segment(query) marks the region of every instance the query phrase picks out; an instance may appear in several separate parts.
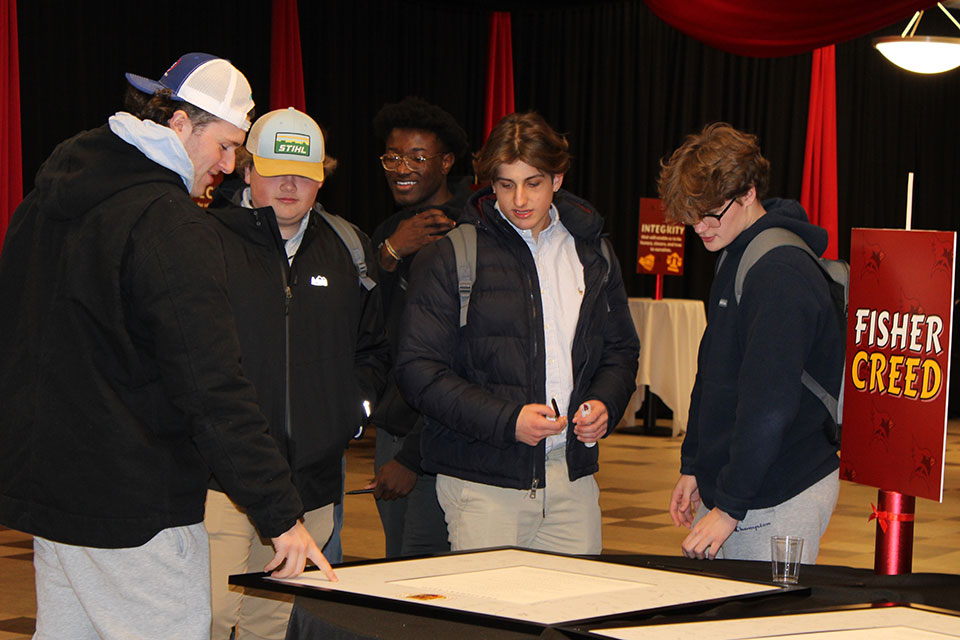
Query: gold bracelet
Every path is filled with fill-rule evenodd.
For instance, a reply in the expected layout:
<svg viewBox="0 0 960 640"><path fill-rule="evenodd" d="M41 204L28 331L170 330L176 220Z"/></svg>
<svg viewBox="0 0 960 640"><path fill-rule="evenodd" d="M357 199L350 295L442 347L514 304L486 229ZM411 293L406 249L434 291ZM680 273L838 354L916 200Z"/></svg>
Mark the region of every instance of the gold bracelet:
<svg viewBox="0 0 960 640"><path fill-rule="evenodd" d="M383 240L383 244L389 255L395 259L398 262L402 261L402 257L398 253L392 246L388 238Z"/></svg>

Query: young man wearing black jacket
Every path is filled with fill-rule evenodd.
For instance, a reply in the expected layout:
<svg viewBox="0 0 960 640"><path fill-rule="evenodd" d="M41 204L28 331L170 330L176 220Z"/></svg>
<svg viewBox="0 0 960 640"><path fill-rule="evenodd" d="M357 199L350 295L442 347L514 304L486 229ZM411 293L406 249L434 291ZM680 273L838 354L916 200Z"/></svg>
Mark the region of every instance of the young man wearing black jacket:
<svg viewBox="0 0 960 640"><path fill-rule="evenodd" d="M687 138L662 168L659 185L668 219L691 225L709 251L723 252L710 293L707 326L701 342L687 430L681 451L681 476L673 492L669 509L675 524L692 529L681 545L687 557L769 560L771 535L790 535L804 538L802 562L813 563L837 499L839 487L837 447L829 441L824 423L832 420L822 402L800 381L804 370L832 394L839 394L843 359L843 339L826 277L807 253L789 246L771 249L748 270L739 302L735 294L735 276L748 243L766 228L781 227L797 233L818 256L827 246L827 231L809 223L802 207L795 201L777 199L761 200L769 182L769 162L762 156L755 137L718 122Z"/></svg>
<svg viewBox="0 0 960 640"><path fill-rule="evenodd" d="M424 469L437 473L437 494L445 514L452 550L510 545L573 554L599 554L602 548L599 490L593 474L599 469L597 441L613 430L634 390L639 347L618 263L603 246L603 220L588 203L559 189L570 162L566 142L538 114L507 115L493 130L479 156L480 175L494 184L475 193L458 223L476 226L476 272L465 326L460 327L459 277L452 244L448 238L422 249L413 266L409 301L404 314L397 360L398 383L406 398L425 415L421 447Z"/></svg>
<svg viewBox="0 0 960 640"><path fill-rule="evenodd" d="M270 421L271 434L286 457L305 508L304 525L321 545L332 534L334 505L342 498L341 459L351 439L365 421L364 400L374 405L382 389L389 363L379 289L372 278L361 275L348 246L332 225L350 228L363 254L362 273L374 273L374 253L366 236L346 221L324 211L315 198L336 161L326 156L322 131L311 117L292 108L270 111L255 122L248 137L242 171L246 185L227 184L218 190L209 210L223 243L229 294L236 316L244 369L256 387L260 404ZM228 575L257 569L269 551L244 511L232 502L214 480L208 495L205 522L210 537L212 590L212 638L226 640L235 626L238 637L284 638L293 597L261 597L229 587Z"/></svg>
<svg viewBox="0 0 960 640"><path fill-rule="evenodd" d="M380 160L398 211L378 226L373 235L373 242L378 248L378 264L391 349L395 353L401 316L406 303L411 262L418 251L441 238L454 224L468 198L469 190L451 191L447 177L456 159L466 153L467 135L448 112L419 98L408 97L398 103L387 104L377 113L373 127L386 146ZM372 482L385 535L386 557L448 551L447 532L442 512L436 498L434 474L423 472L420 466L421 415L408 404L397 389L394 372L390 371L386 391L370 419L377 429L375 468L376 475Z"/></svg>
<svg viewBox="0 0 960 640"><path fill-rule="evenodd" d="M58 146L37 175L36 186L13 215L0 260L0 468L0 524L33 534L37 592L37 638L208 638L210 617L208 541L202 524L207 481L212 472L237 503L243 505L276 552L264 570L284 578L299 574L308 558L334 575L299 519L304 509L283 459L256 404L256 392L243 374L220 243L190 197L202 195L217 173L233 171L235 149L243 142L253 104L248 81L226 60L198 53L184 55L157 82L129 74L128 110L110 117L108 125L80 134Z"/></svg>

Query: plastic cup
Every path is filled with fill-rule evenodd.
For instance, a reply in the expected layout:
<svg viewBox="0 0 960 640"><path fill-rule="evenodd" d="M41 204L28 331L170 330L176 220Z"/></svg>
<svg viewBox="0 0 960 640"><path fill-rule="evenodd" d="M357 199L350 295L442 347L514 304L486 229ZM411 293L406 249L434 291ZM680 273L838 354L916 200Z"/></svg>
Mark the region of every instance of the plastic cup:
<svg viewBox="0 0 960 640"><path fill-rule="evenodd" d="M799 571L802 554L803 538L795 536L771 536L771 558L772 578L773 582L784 584L798 584Z"/></svg>

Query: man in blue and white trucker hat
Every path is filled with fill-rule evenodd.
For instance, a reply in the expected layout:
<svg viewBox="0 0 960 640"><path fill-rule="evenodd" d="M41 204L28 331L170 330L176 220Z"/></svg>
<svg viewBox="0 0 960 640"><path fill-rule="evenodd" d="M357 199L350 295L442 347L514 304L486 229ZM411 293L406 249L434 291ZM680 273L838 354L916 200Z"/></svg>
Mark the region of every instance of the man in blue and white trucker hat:
<svg viewBox="0 0 960 640"><path fill-rule="evenodd" d="M248 82L229 61L206 54L186 54L156 82L132 75L125 110L111 117L108 123L59 144L38 173L33 190L13 214L0 259L0 406L0 525L33 534L37 601L36 638L209 638L210 629L209 552L203 520L207 481L212 474L277 550L265 570L280 578L298 575L308 558L336 578L299 519L304 509L286 462L271 439L253 387L243 373L221 246L190 196L204 191L217 173L233 171L235 149L244 142L253 104Z"/></svg>

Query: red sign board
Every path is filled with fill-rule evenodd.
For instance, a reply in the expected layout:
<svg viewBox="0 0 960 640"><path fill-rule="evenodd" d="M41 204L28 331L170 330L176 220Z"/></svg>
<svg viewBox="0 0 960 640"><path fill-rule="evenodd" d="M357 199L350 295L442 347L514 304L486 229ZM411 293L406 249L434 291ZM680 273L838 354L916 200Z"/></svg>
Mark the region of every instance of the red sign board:
<svg viewBox="0 0 960 640"><path fill-rule="evenodd" d="M853 229L851 244L850 279L841 458L841 478L903 494L942 501L953 303L956 232Z"/></svg>
<svg viewBox="0 0 960 640"><path fill-rule="evenodd" d="M684 225L666 222L660 199L654 198L641 198L639 214L640 220L637 259L637 273L652 275L682 275L685 242Z"/></svg>
<svg viewBox="0 0 960 640"><path fill-rule="evenodd" d="M213 193L218 186L222 183L224 179L223 174L216 174L212 183L207 187L202 195L197 197L192 198L195 203L202 208L207 208L212 203Z"/></svg>

